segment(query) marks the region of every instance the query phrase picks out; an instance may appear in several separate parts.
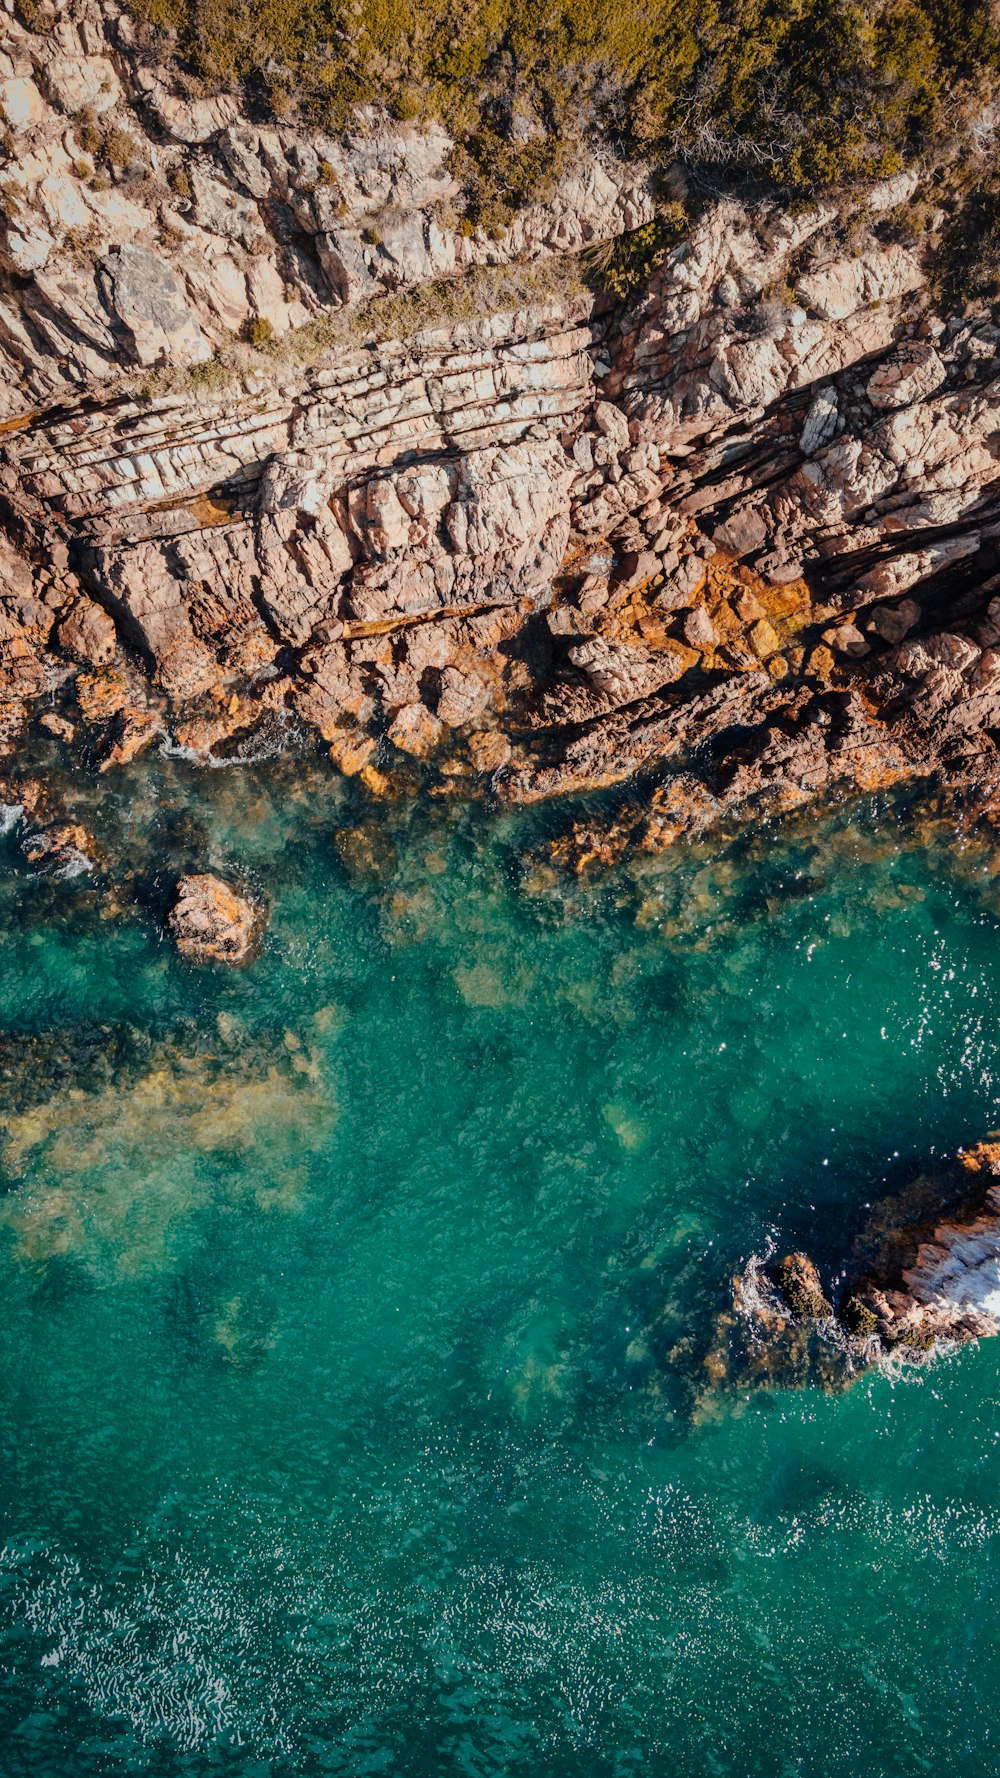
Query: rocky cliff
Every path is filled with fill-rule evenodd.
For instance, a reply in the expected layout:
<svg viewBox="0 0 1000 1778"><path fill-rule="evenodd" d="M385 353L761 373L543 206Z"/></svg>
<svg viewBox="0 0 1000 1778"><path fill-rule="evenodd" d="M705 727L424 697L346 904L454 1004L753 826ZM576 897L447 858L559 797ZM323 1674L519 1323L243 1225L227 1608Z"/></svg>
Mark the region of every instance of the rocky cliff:
<svg viewBox="0 0 1000 1778"><path fill-rule="evenodd" d="M944 313L929 280L936 214L909 226L922 170L899 174L846 203L794 208L687 192L680 168L670 179L670 214L686 202L689 221L631 305L600 294L602 264L664 212L663 178L602 148L579 156L554 195L491 236L459 217L448 136L368 110L340 137L249 116L234 97L185 91L142 53L134 24L112 0L74 0L43 35L26 29L8 1L0 71L6 164L0 184L0 519L0 744L13 759L31 722L47 725L88 768L111 769L163 736L201 757L237 750L259 727L305 729L376 795L407 754L442 788L524 801L653 773L657 784L609 843L659 845L733 807L788 808L836 784L873 788L920 773L992 784L1000 723L1000 334L987 311ZM995 119L984 114L969 152L990 155Z"/></svg>

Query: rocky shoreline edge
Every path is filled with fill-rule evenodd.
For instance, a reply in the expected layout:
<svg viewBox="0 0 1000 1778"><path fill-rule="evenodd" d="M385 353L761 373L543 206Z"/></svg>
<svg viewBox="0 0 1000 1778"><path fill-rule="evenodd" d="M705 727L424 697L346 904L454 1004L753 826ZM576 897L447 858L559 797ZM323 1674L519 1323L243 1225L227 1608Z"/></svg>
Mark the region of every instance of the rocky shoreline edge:
<svg viewBox="0 0 1000 1778"><path fill-rule="evenodd" d="M737 809L755 818L842 788L878 789L915 776L974 787L987 803L1000 782L1000 332L987 305L948 299L934 272L953 200L921 163L852 194L794 206L697 190L680 164L665 174L600 145L580 150L557 187L493 233L459 224L449 136L369 108L341 135L250 115L239 96L197 96L150 54L115 0L73 0L39 33L12 15L0 64L0 105L13 155L0 199L0 748L13 765L33 727L49 731L75 768L109 773L161 742L209 764L303 732L376 801L418 781L440 796L485 796L507 807L645 778L659 787L633 827L567 844L567 865L700 831ZM999 117L985 105L969 127L965 170L989 169ZM635 259L644 275L623 301L599 267Z"/></svg>
<svg viewBox="0 0 1000 1778"><path fill-rule="evenodd" d="M814 1383L826 1388L842 1388L875 1366L918 1364L968 1343L1000 1334L1000 1142L994 1136L919 1174L903 1191L874 1203L839 1275L825 1283L815 1262L803 1251L752 1260L733 1282L733 1315L724 1317L713 1361L718 1367L724 1349L728 1380L737 1387L771 1382Z"/></svg>

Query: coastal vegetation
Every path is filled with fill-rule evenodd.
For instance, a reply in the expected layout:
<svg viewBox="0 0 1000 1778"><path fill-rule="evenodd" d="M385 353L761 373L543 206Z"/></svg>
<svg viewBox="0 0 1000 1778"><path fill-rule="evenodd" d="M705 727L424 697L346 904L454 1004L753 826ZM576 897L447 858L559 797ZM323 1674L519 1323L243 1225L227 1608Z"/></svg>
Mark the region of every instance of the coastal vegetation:
<svg viewBox="0 0 1000 1778"><path fill-rule="evenodd" d="M274 114L298 112L324 128L344 128L358 105L387 102L399 118L439 117L457 138L457 165L475 222L489 224L553 182L576 138L601 133L626 152L681 159L707 181L723 178L803 195L884 176L915 154L946 144L992 89L1000 66L1000 33L994 9L980 0L640 0L489 0L470 8L447 0L132 0L133 11L192 82L205 88L248 86Z"/></svg>

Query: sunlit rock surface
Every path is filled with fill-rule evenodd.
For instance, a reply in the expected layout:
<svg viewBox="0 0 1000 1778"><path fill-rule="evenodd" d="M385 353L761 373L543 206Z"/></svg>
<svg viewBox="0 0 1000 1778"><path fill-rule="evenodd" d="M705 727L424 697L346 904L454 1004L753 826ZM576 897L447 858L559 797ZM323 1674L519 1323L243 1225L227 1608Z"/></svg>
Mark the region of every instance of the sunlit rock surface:
<svg viewBox="0 0 1000 1778"><path fill-rule="evenodd" d="M206 762L253 734L301 727L349 772L403 785L414 757L444 784L514 803L613 784L648 769L699 778L704 807L780 810L842 786L864 790L932 774L992 791L998 767L996 438L1000 429L996 328L988 312L940 313L926 242L893 234L900 205L921 203L918 169L875 186L848 223L832 201L794 211L723 197L700 207L629 308L600 295L586 255L651 222L659 201L645 165L582 148L549 201L528 206L497 236L458 227L448 135L371 112L341 138L250 117L231 96L183 90L143 60L133 28L115 6L74 0L45 38L10 15L0 101L19 152L5 185L0 254L12 280L0 298L0 529L0 748L9 755L53 701L65 705L77 758L110 773L164 738ZM93 132L115 132L111 175L96 169ZM120 687L117 712L93 688L99 673Z"/></svg>
<svg viewBox="0 0 1000 1778"><path fill-rule="evenodd" d="M183 877L178 885L177 896L168 918L168 925L181 955L192 961L238 964L246 961L258 936L262 921L262 910L218 877L203 873Z"/></svg>

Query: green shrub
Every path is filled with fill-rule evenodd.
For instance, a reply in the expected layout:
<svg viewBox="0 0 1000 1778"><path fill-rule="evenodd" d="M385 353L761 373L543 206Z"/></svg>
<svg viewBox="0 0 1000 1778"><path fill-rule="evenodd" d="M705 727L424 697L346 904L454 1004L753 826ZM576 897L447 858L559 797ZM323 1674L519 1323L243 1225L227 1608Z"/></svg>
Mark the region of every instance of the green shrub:
<svg viewBox="0 0 1000 1778"><path fill-rule="evenodd" d="M114 168L128 168L141 157L141 151L137 142L127 131L116 126L110 126L103 133L100 149L101 159L108 165Z"/></svg>
<svg viewBox="0 0 1000 1778"><path fill-rule="evenodd" d="M359 103L382 100L400 117L439 115L461 144L461 172L473 224L495 230L556 180L567 146L603 133L628 152L681 158L719 179L801 195L849 186L891 174L919 149L947 143L963 116L998 81L1000 46L993 8L982 0L481 0L474 6L454 0L129 0L134 12L152 28L172 33L160 47L210 87L248 85L280 115L297 114L325 128L341 128Z"/></svg>
<svg viewBox="0 0 1000 1778"><path fill-rule="evenodd" d="M37 34L47 34L54 29L57 16L53 6L45 4L39 4L37 0L18 0L15 9L20 21L28 31Z"/></svg>
<svg viewBox="0 0 1000 1778"><path fill-rule="evenodd" d="M270 345L274 339L274 327L270 320L262 316L258 316L246 321L243 330L243 338L251 345L258 349L262 349Z"/></svg>
<svg viewBox="0 0 1000 1778"><path fill-rule="evenodd" d="M1000 176L994 173L976 190L955 206L953 214L943 233L936 256L939 285L951 305L972 301L994 305L1000 302Z"/></svg>
<svg viewBox="0 0 1000 1778"><path fill-rule="evenodd" d="M628 301L643 289L671 246L681 237L688 222L682 204L673 203L664 206L652 222L586 252L584 262L591 286L603 290L620 301Z"/></svg>

